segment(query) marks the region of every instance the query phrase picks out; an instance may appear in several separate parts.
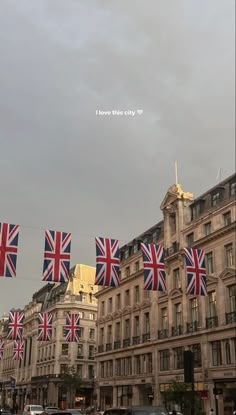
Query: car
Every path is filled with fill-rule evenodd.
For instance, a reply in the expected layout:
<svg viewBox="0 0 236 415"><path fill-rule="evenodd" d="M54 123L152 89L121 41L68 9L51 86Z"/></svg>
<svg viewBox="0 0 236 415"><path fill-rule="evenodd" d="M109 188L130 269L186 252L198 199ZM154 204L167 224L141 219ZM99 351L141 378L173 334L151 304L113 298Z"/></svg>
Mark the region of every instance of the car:
<svg viewBox="0 0 236 415"><path fill-rule="evenodd" d="M176 415L183 415L181 412L177 411L176 410ZM171 412L170 410L169 415L172 415L172 411Z"/></svg>
<svg viewBox="0 0 236 415"><path fill-rule="evenodd" d="M168 414L167 410L163 407L157 406L131 406L133 407L110 408L106 410L105 410L103 415L168 415Z"/></svg>
<svg viewBox="0 0 236 415"><path fill-rule="evenodd" d="M23 415L41 415L44 411L43 407L40 405L34 405L28 404L30 405L26 405L23 412Z"/></svg>
<svg viewBox="0 0 236 415"><path fill-rule="evenodd" d="M72 415L71 412L70 412L66 410L62 410L58 409L59 410L51 410L45 411L40 415Z"/></svg>
<svg viewBox="0 0 236 415"><path fill-rule="evenodd" d="M0 415L11 415L11 411L8 409L0 408Z"/></svg>
<svg viewBox="0 0 236 415"><path fill-rule="evenodd" d="M44 411L57 411L60 409L58 407L50 406L46 406L44 409Z"/></svg>
<svg viewBox="0 0 236 415"><path fill-rule="evenodd" d="M75 409L77 408L69 409L68 407L67 411L71 413L73 415L83 415L83 411L79 410L81 409Z"/></svg>

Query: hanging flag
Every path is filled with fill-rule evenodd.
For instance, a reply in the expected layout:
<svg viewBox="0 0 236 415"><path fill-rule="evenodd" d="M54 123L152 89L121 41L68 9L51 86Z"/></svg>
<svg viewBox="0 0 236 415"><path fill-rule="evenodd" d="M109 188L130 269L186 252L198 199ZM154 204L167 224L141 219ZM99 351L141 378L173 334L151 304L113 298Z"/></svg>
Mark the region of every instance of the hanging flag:
<svg viewBox="0 0 236 415"><path fill-rule="evenodd" d="M47 230L45 233L45 249L44 256L43 277L43 281L47 281L58 282L63 283L68 281L69 277L70 261L71 239L71 233L66 233L57 231L53 231Z"/></svg>
<svg viewBox="0 0 236 415"><path fill-rule="evenodd" d="M18 244L19 229L19 225L15 225L4 223L0 223L0 277L16 277L17 250Z"/></svg>
<svg viewBox="0 0 236 415"><path fill-rule="evenodd" d="M24 341L14 341L13 352L13 360L21 360L23 359L24 347Z"/></svg>
<svg viewBox="0 0 236 415"><path fill-rule="evenodd" d="M66 317L66 323L64 327L65 331L65 340L68 342L79 342L80 330L80 321L79 314L72 314L68 313Z"/></svg>
<svg viewBox="0 0 236 415"><path fill-rule="evenodd" d="M95 238L96 244L96 269L95 284L98 285L117 287L120 285L120 281L119 270L120 264L118 240L105 238L100 238Z"/></svg>
<svg viewBox="0 0 236 415"><path fill-rule="evenodd" d="M144 290L148 290L161 291L166 292L166 284L165 269L163 248L162 245L151 244L141 243L141 248L143 257L144 277Z"/></svg>
<svg viewBox="0 0 236 415"><path fill-rule="evenodd" d="M9 313L8 330L8 334L7 338L13 340L21 340L23 335L23 328L24 316L24 312L17 312L19 311L13 312L13 311Z"/></svg>
<svg viewBox="0 0 236 415"><path fill-rule="evenodd" d="M201 249L185 248L184 250L186 267L187 277L187 294L207 296L206 275L205 260L204 255L204 251Z"/></svg>
<svg viewBox="0 0 236 415"><path fill-rule="evenodd" d="M0 361L3 357L4 347L4 340L3 342L0 338Z"/></svg>
<svg viewBox="0 0 236 415"><path fill-rule="evenodd" d="M43 312L45 313L39 313L38 317L39 317L38 331L38 335L37 340L40 341L50 341L52 338L52 317L53 317L51 313Z"/></svg>

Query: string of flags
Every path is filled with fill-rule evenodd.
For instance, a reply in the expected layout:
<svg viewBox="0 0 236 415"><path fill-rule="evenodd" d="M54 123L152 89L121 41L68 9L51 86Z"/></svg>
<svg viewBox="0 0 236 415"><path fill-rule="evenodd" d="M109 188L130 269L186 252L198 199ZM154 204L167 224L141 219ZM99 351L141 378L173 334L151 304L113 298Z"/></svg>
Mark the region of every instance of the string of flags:
<svg viewBox="0 0 236 415"><path fill-rule="evenodd" d="M43 281L51 282L66 283L69 279L70 264L71 242L71 233L57 231L45 230L45 237L44 258L43 265ZM119 241L114 239L95 237L96 251L96 262L95 285L101 285L107 287L118 287L120 284L120 256ZM154 244L141 243L141 248L143 260L144 278L144 290L162 291L167 292L166 281L166 275L164 257L164 250L162 245ZM0 223L0 277L16 277L16 271L19 231L19 225ZM184 248L184 253L187 277L187 294L200 295L207 295L205 258L203 249Z"/></svg>
<svg viewBox="0 0 236 415"><path fill-rule="evenodd" d="M14 311L9 312L9 319L7 325L7 339L14 341L13 348L13 360L22 360L24 352L24 341L23 337L24 323L24 312ZM73 313L67 313L66 316L65 324L63 327L64 332L65 342L79 342L80 338L80 318L79 314ZM52 340L53 332L53 313L44 312L42 313L38 313L38 332L37 341L43 342L47 342ZM3 357L4 345L4 341L0 339L0 361Z"/></svg>

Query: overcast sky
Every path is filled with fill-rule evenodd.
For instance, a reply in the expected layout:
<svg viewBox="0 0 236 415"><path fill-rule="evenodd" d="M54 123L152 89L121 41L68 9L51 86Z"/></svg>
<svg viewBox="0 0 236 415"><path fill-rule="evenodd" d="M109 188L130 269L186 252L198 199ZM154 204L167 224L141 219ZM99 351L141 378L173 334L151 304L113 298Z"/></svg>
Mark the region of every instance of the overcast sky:
<svg viewBox="0 0 236 415"><path fill-rule="evenodd" d="M174 159L178 160L179 180L184 190L193 192L196 197L215 185L218 169L222 168L222 179L234 172L234 0L208 0L129 0L89 0L1 0L0 15L0 221L21 225L16 279L0 278L0 315L13 307L21 307L30 301L34 292L41 288L44 242L44 229L72 231L72 262L95 265L95 236L117 237L123 244L161 219L160 205L168 188L174 181ZM135 111L135 115L95 115L99 111ZM137 114L136 110L143 110L143 114Z"/></svg>

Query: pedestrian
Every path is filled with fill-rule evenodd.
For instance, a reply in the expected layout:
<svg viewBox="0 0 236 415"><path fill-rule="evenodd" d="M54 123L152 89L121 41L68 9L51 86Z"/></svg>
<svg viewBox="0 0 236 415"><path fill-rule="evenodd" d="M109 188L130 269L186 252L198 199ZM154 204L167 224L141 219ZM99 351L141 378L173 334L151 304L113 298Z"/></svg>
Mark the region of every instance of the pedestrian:
<svg viewBox="0 0 236 415"><path fill-rule="evenodd" d="M212 408L209 413L209 415L215 415L214 409Z"/></svg>
<svg viewBox="0 0 236 415"><path fill-rule="evenodd" d="M175 409L173 409L172 414L173 415L177 415L177 413Z"/></svg>

